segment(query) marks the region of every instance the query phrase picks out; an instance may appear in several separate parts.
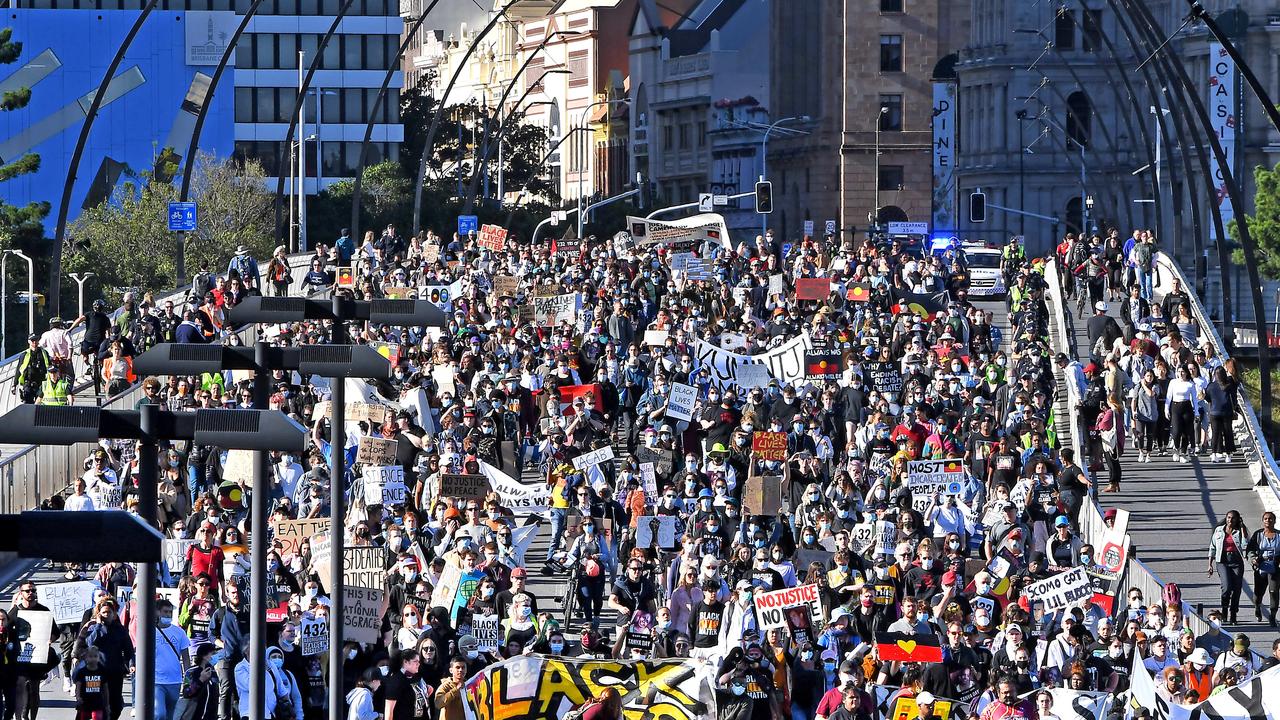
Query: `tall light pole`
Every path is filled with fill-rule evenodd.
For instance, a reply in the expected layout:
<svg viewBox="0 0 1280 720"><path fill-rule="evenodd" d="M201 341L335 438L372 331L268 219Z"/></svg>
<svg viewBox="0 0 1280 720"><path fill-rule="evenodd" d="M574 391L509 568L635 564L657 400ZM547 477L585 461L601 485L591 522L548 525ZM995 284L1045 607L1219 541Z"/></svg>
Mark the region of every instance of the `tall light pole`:
<svg viewBox="0 0 1280 720"><path fill-rule="evenodd" d="M584 216L584 196L583 181L587 157L587 151L590 146L589 139L580 139L579 143L582 147L579 156L578 179L578 193L577 202L579 209L577 221L577 235L579 240L583 238ZM630 105L629 97L620 99L595 101L584 108L579 126L586 127L587 119L592 108L599 106L611 106L617 104Z"/></svg>
<svg viewBox="0 0 1280 720"><path fill-rule="evenodd" d="M34 264L31 258L19 250L5 250L0 261L0 357L7 357L5 344L7 328L7 260L10 255L16 256L26 261L28 266L28 291L27 295L28 315L28 334L34 333Z"/></svg>
<svg viewBox="0 0 1280 720"><path fill-rule="evenodd" d="M85 272L81 273L69 273L69 276L77 283L78 291L77 317L83 316L84 290L84 284L90 278L96 275L92 272Z"/></svg>
<svg viewBox="0 0 1280 720"><path fill-rule="evenodd" d="M877 114L875 125L875 144L874 175L873 179L874 187L874 207L871 219L873 228L879 229L879 211L880 207L879 182L880 150L880 132L883 118L888 112L888 107L881 106Z"/></svg>
<svg viewBox="0 0 1280 720"><path fill-rule="evenodd" d="M1151 105L1149 109L1150 114L1157 117L1155 140L1155 150L1154 169L1156 188L1156 197L1158 206L1158 200L1162 195L1162 151L1161 147L1162 143L1162 133L1161 128L1163 123L1159 122L1161 116L1166 116L1170 115L1172 111L1168 109ZM1157 218L1157 227L1163 219L1163 218Z"/></svg>
<svg viewBox="0 0 1280 720"><path fill-rule="evenodd" d="M794 116L780 119L767 126L764 131L761 143L761 170L760 181L767 181L767 145L769 137L773 130L779 126L792 121L808 122L809 116L805 116ZM762 215L762 236L767 232L767 215Z"/></svg>
<svg viewBox="0 0 1280 720"><path fill-rule="evenodd" d="M1018 121L1019 135L1019 210L1026 211L1025 198L1025 168L1024 163L1027 152L1024 136L1025 121L1029 118L1026 109L1021 109L1015 112L1015 116ZM1019 234L1025 237L1025 215L1019 215Z"/></svg>

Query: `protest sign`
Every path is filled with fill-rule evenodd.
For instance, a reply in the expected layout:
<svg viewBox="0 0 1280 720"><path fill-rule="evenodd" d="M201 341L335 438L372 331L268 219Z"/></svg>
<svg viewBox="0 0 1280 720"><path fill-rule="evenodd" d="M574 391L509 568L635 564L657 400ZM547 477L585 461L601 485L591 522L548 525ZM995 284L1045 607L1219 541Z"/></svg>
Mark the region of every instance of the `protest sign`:
<svg viewBox="0 0 1280 720"><path fill-rule="evenodd" d="M1049 688L1053 701L1053 713L1061 720L1098 720L1110 717L1113 695L1107 692L1100 692L1082 691L1065 688ZM1229 715L1219 717L1229 717Z"/></svg>
<svg viewBox="0 0 1280 720"><path fill-rule="evenodd" d="M666 412L667 416L686 421L691 420L697 398L698 391L696 387L677 382L672 384Z"/></svg>
<svg viewBox="0 0 1280 720"><path fill-rule="evenodd" d="M352 587L359 587L368 589L381 590L385 587L386 575L384 568L385 549L378 546L345 547L343 559L344 564L343 581L345 585Z"/></svg>
<svg viewBox="0 0 1280 720"><path fill-rule="evenodd" d="M311 552L311 569L316 576L322 590L327 592L332 582L331 563L332 547L331 536L327 528L313 536L310 540Z"/></svg>
<svg viewBox="0 0 1280 720"><path fill-rule="evenodd" d="M762 388L767 386L771 379L769 374L768 367L762 364L742 364L737 367L737 384L742 387L749 388Z"/></svg>
<svg viewBox="0 0 1280 720"><path fill-rule="evenodd" d="M418 299L427 300L442 310L448 312L452 310L453 291L451 286L441 285L429 285L418 288Z"/></svg>
<svg viewBox="0 0 1280 720"><path fill-rule="evenodd" d="M462 571L459 577L457 589L450 604L444 606L451 607L451 619L455 625L459 619L459 611L466 608L478 589L480 581L485 577L484 572L477 570Z"/></svg>
<svg viewBox="0 0 1280 720"><path fill-rule="evenodd" d="M591 467L614 460L615 456L613 446L607 445L606 446L583 454L573 459L573 464L576 469L581 470L585 470Z"/></svg>
<svg viewBox="0 0 1280 720"><path fill-rule="evenodd" d="M393 439L376 438L368 436L361 436L358 441L357 463L364 465L387 466L395 463L398 443Z"/></svg>
<svg viewBox="0 0 1280 720"><path fill-rule="evenodd" d="M862 366L867 375L868 384L883 395L887 396L892 400L896 400L902 391L903 383L903 378L900 368L897 363L885 361L887 362L864 362Z"/></svg>
<svg viewBox="0 0 1280 720"><path fill-rule="evenodd" d="M805 375L804 358L806 352L812 348L812 338L805 332L777 347L756 355L746 355L733 352L700 339L694 339L694 352L698 366L708 369L712 382L722 387L744 384L739 379L739 368L745 365L756 364L766 366L771 378L787 383L803 380Z"/></svg>
<svg viewBox="0 0 1280 720"><path fill-rule="evenodd" d="M1111 613L1120 587L1120 580L1127 562L1128 548L1127 526L1129 521L1129 512L1122 508L1116 508L1116 515L1111 525L1103 535L1102 546L1097 555L1097 563L1088 569L1094 588L1093 602L1098 605L1107 613Z"/></svg>
<svg viewBox="0 0 1280 720"><path fill-rule="evenodd" d="M581 254L582 244L580 239L574 238L564 238L554 241L554 254L565 256L568 261L572 263L578 262L581 258Z"/></svg>
<svg viewBox="0 0 1280 720"><path fill-rule="evenodd" d="M468 499L482 499L490 490L488 479L484 474L440 474L440 497L454 497Z"/></svg>
<svg viewBox="0 0 1280 720"><path fill-rule="evenodd" d="M348 585L344 588L343 637L344 641L363 643L376 643L379 638L386 594L380 590Z"/></svg>
<svg viewBox="0 0 1280 720"><path fill-rule="evenodd" d="M1028 586L1026 592L1030 600L1041 602L1045 613L1050 613L1076 605L1080 600L1091 598L1093 591L1089 577L1082 567L1077 567Z"/></svg>
<svg viewBox="0 0 1280 720"><path fill-rule="evenodd" d="M494 614L485 615L473 615L472 620L472 633L480 643L478 647L481 652L495 653L500 645L500 620L498 615Z"/></svg>
<svg viewBox="0 0 1280 720"><path fill-rule="evenodd" d="M849 540L850 548L860 555L864 555L876 540L877 529L874 523L870 522L865 522L854 525L849 532Z"/></svg>
<svg viewBox="0 0 1280 720"><path fill-rule="evenodd" d="M494 467L482 461L480 465L481 471L488 480L490 488L500 496L502 506L513 511L539 513L548 510L550 502L550 492L545 483L527 484L518 481Z"/></svg>
<svg viewBox="0 0 1280 720"><path fill-rule="evenodd" d="M306 656L318 655L323 653L328 649L329 639L329 632L327 619L312 617L304 617L301 622L299 630L300 631L302 654Z"/></svg>
<svg viewBox="0 0 1280 720"><path fill-rule="evenodd" d="M52 611L56 624L74 624L78 626L82 621L85 611L93 607L96 585L88 581L75 581L42 585L38 587L38 601Z"/></svg>
<svg viewBox="0 0 1280 720"><path fill-rule="evenodd" d="M441 252L441 248L439 244L432 243L424 246L423 249L423 258L426 263L433 264L439 260Z"/></svg>
<svg viewBox="0 0 1280 720"><path fill-rule="evenodd" d="M761 630L766 631L770 629L783 629L787 628L786 611L792 608L806 608L813 619L823 618L819 587L815 584L805 584L797 587L762 593L754 596L757 618Z"/></svg>
<svg viewBox="0 0 1280 720"><path fill-rule="evenodd" d="M843 356L841 352L821 351L810 351L805 354L805 374L807 378L818 380L832 380L839 379L843 370Z"/></svg>
<svg viewBox="0 0 1280 720"><path fill-rule="evenodd" d="M651 329L644 332L644 345L651 347L660 347L666 344L669 334L669 330L655 330Z"/></svg>
<svg viewBox="0 0 1280 720"><path fill-rule="evenodd" d="M964 466L961 458L938 460L917 460L907 461L907 484L913 496L913 509L922 513L926 511L936 493L960 495L962 490L961 483L964 478Z"/></svg>
<svg viewBox="0 0 1280 720"><path fill-rule="evenodd" d="M677 531L677 517L672 515L663 515L657 516L648 515L640 517L637 521L636 532L636 548L648 548L654 545L655 539L657 547L667 549L675 547Z"/></svg>
<svg viewBox="0 0 1280 720"><path fill-rule="evenodd" d="M51 644L55 620L53 612L24 610L18 614L15 624L18 643L17 663L29 663L39 665L48 663L50 659Z"/></svg>
<svg viewBox="0 0 1280 720"><path fill-rule="evenodd" d="M186 554L189 548L196 544L196 540L184 539L172 539L166 538L164 544L165 562L171 574L176 574L184 572L186 563Z"/></svg>
<svg viewBox="0 0 1280 720"><path fill-rule="evenodd" d="M389 364L393 367L399 365L402 355L402 349L400 343L384 342L381 341L369 343L378 353L388 360Z"/></svg>
<svg viewBox="0 0 1280 720"><path fill-rule="evenodd" d="M493 278L493 292L499 297L516 297L518 286L518 278L508 275L498 275Z"/></svg>
<svg viewBox="0 0 1280 720"><path fill-rule="evenodd" d="M782 461L786 459L787 447L787 437L785 432L754 431L752 438L752 450L756 459Z"/></svg>
<svg viewBox="0 0 1280 720"><path fill-rule="evenodd" d="M403 466L397 465L389 466L373 466L365 467L362 472L362 477L364 485L364 498L367 505L405 505L407 491L405 483Z"/></svg>
<svg viewBox="0 0 1280 720"><path fill-rule="evenodd" d="M781 296L786 293L785 276L782 272L770 275L768 283L768 292L770 296Z"/></svg>
<svg viewBox="0 0 1280 720"><path fill-rule="evenodd" d="M226 459L223 464L222 481L230 481L251 485L252 479L254 455L254 451L233 449L227 451Z"/></svg>
<svg viewBox="0 0 1280 720"><path fill-rule="evenodd" d="M545 297L535 297L533 301L533 311L534 319L543 327L548 327L565 322L572 322L576 319L578 306L578 296L575 292Z"/></svg>
<svg viewBox="0 0 1280 720"><path fill-rule="evenodd" d="M603 412L604 408L603 399L603 387L597 383L579 385L568 385L559 387L558 391L561 413L571 417L577 413L572 404L579 398L583 398L584 402L589 402L596 411Z"/></svg>
<svg viewBox="0 0 1280 720"><path fill-rule="evenodd" d="M486 248L495 252L501 252L504 248L507 230L500 226L488 224L481 226L478 238L478 242L481 247Z"/></svg>
<svg viewBox="0 0 1280 720"><path fill-rule="evenodd" d="M658 491L656 481L655 467L653 462L644 462L639 465L640 474L642 479L642 486L649 504L656 502Z"/></svg>
<svg viewBox="0 0 1280 720"><path fill-rule="evenodd" d="M274 539L281 544L280 553L284 557L297 554L302 541L310 538L328 530L330 523L329 518L314 518L316 519L280 520L274 522Z"/></svg>
<svg viewBox="0 0 1280 720"><path fill-rule="evenodd" d="M915 697L903 695L895 698L889 712L884 716L884 720L915 720L921 717L920 709ZM958 716L962 716L961 707L954 701L940 698L936 698L934 703L932 720L959 720Z"/></svg>
<svg viewBox="0 0 1280 720"><path fill-rule="evenodd" d="M752 474L747 478L742 500L744 510L744 514L759 515L775 515L781 511L782 503L781 493L782 475L762 476Z"/></svg>
<svg viewBox="0 0 1280 720"><path fill-rule="evenodd" d="M814 300L821 301L826 299L830 291L830 278L797 278L795 282L796 294L796 300Z"/></svg>
<svg viewBox="0 0 1280 720"><path fill-rule="evenodd" d="M347 422L368 422L379 425L384 422L388 409L385 405L360 401L348 403L345 408L344 417Z"/></svg>

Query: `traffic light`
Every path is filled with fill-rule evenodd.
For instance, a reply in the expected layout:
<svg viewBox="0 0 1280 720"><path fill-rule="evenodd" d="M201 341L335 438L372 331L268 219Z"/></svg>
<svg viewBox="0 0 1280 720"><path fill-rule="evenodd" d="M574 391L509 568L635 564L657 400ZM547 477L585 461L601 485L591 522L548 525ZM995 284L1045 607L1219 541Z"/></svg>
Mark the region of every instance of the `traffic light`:
<svg viewBox="0 0 1280 720"><path fill-rule="evenodd" d="M773 209L772 198L772 186L771 181L758 181L755 187L755 194L756 212L759 214L771 214Z"/></svg>
<svg viewBox="0 0 1280 720"><path fill-rule="evenodd" d="M986 201L985 194L980 190L973 192L970 196L969 209L970 223L981 223L986 222Z"/></svg>

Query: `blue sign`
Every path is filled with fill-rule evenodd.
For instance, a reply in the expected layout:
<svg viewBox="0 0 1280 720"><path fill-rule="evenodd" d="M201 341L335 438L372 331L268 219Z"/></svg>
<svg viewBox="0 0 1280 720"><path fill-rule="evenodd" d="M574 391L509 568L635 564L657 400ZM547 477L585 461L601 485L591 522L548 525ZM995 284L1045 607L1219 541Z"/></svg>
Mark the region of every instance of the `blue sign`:
<svg viewBox="0 0 1280 720"><path fill-rule="evenodd" d="M474 215L460 215L458 218L458 233L460 238L464 238L473 233L478 233L479 226L478 223L478 217Z"/></svg>
<svg viewBox="0 0 1280 720"><path fill-rule="evenodd" d="M168 231L194 232L197 227L197 207L195 202L169 202L168 207Z"/></svg>

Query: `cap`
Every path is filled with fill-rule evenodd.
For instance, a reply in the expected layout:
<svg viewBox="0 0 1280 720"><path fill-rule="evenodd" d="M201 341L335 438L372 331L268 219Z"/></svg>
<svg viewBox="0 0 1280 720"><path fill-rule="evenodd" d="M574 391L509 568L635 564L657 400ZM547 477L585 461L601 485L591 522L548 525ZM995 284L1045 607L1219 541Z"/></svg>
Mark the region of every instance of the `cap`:
<svg viewBox="0 0 1280 720"><path fill-rule="evenodd" d="M1061 364L1065 364L1069 363L1069 357L1064 353L1060 352L1055 355L1055 363Z"/></svg>
<svg viewBox="0 0 1280 720"><path fill-rule="evenodd" d="M941 582L942 586L947 587L954 586L957 580L957 575L954 570L948 570L943 574Z"/></svg>
<svg viewBox="0 0 1280 720"><path fill-rule="evenodd" d="M468 634L463 634L458 640L458 649L465 652L465 651L479 648L479 641L474 635Z"/></svg>
<svg viewBox="0 0 1280 720"><path fill-rule="evenodd" d="M1191 664L1208 665L1212 664L1212 660L1205 648L1197 648L1187 657L1186 661Z"/></svg>
<svg viewBox="0 0 1280 720"><path fill-rule="evenodd" d="M751 590L753 586L751 580L745 578L738 581L735 587L736 590L740 591L744 591Z"/></svg>
<svg viewBox="0 0 1280 720"><path fill-rule="evenodd" d="M916 698L917 705L933 705L935 701L934 695L926 691L921 693Z"/></svg>
<svg viewBox="0 0 1280 720"><path fill-rule="evenodd" d="M39 335L34 333L28 335L28 340L31 341L38 341L39 339Z"/></svg>
<svg viewBox="0 0 1280 720"><path fill-rule="evenodd" d="M446 520L451 519L456 519L461 520L463 516L461 512L457 507L451 507L445 511L444 518Z"/></svg>
<svg viewBox="0 0 1280 720"><path fill-rule="evenodd" d="M1016 506L1014 503L1006 501L1001 507L1001 510L1009 510L1011 509L1016 510Z"/></svg>
<svg viewBox="0 0 1280 720"><path fill-rule="evenodd" d="M1055 527L1069 527L1070 523L1069 519L1065 516L1058 516L1054 522Z"/></svg>
<svg viewBox="0 0 1280 720"><path fill-rule="evenodd" d="M1085 374L1089 374L1097 372L1099 368L1095 363L1091 362L1084 366L1083 371Z"/></svg>
<svg viewBox="0 0 1280 720"><path fill-rule="evenodd" d="M699 496L698 494L699 499L704 498L714 498L714 493L709 489L705 488L700 491Z"/></svg>
<svg viewBox="0 0 1280 720"><path fill-rule="evenodd" d="M1108 311L1108 304L1103 301L1097 301L1094 306L1096 311L1104 313Z"/></svg>
<svg viewBox="0 0 1280 720"><path fill-rule="evenodd" d="M1236 634L1233 639L1234 643L1242 644L1247 648L1251 643L1251 642L1247 634L1242 632Z"/></svg>
<svg viewBox="0 0 1280 720"><path fill-rule="evenodd" d="M527 570L522 567L517 567L512 570L510 574L511 578L527 578Z"/></svg>

